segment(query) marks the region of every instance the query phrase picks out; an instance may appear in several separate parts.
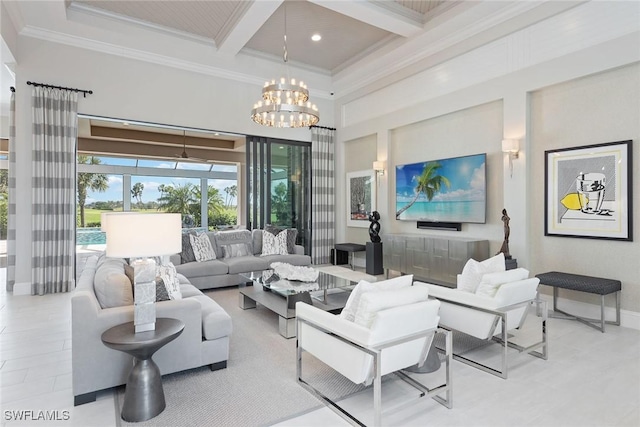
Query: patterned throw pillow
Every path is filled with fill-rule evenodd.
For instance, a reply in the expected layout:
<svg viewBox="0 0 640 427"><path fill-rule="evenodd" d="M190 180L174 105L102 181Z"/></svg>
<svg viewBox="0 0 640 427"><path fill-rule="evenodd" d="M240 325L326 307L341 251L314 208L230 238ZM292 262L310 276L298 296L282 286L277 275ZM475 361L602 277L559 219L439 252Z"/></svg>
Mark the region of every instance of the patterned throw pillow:
<svg viewBox="0 0 640 427"><path fill-rule="evenodd" d="M288 229L284 228L280 228L270 224L265 225L265 230L277 236L280 233L286 231L287 233L287 253L291 254L295 254L295 249L298 230L294 228L290 228Z"/></svg>
<svg viewBox="0 0 640 427"><path fill-rule="evenodd" d="M195 262L196 260L191 243L190 237L191 233L182 233L182 252L180 253L181 259L182 264L190 262Z"/></svg>
<svg viewBox="0 0 640 427"><path fill-rule="evenodd" d="M201 262L216 259L216 254L211 244L211 242L206 232L201 232L194 235L193 234L189 235L195 258L196 262Z"/></svg>
<svg viewBox="0 0 640 427"><path fill-rule="evenodd" d="M245 256L249 256L249 249L246 243L236 243L223 246L224 258L229 258Z"/></svg>
<svg viewBox="0 0 640 427"><path fill-rule="evenodd" d="M156 268L156 299L158 302L158 280L163 283L169 298L169 299L174 300L182 299L179 279L175 267L171 262L166 265L158 265Z"/></svg>
<svg viewBox="0 0 640 427"><path fill-rule="evenodd" d="M170 300L170 297L168 293L167 288L164 283L164 280L158 277L156 277L156 302L165 301Z"/></svg>
<svg viewBox="0 0 640 427"><path fill-rule="evenodd" d="M287 232L281 232L275 235L265 230L263 233L263 238L262 251L261 256L274 255L284 255L288 254L287 247Z"/></svg>

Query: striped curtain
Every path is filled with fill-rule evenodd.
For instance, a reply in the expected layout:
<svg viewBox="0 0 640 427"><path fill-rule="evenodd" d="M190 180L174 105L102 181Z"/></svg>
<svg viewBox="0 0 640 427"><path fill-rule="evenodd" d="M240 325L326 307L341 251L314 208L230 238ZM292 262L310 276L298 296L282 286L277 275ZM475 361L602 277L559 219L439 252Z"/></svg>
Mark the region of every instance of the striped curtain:
<svg viewBox="0 0 640 427"><path fill-rule="evenodd" d="M335 212L334 147L335 131L321 128L312 128L312 212L312 225L311 229L312 235L311 255L313 264L330 264L330 253L335 243Z"/></svg>
<svg viewBox="0 0 640 427"><path fill-rule="evenodd" d="M15 166L16 164L15 151L16 144L15 139L15 93L12 91L10 99L9 126L8 161L8 195L7 218L7 258L6 281L6 290L12 292L15 284L16 242L16 173Z"/></svg>
<svg viewBox="0 0 640 427"><path fill-rule="evenodd" d="M77 113L78 97L76 92L34 86L32 93L33 134L32 141L32 295L43 295L49 293L67 292L74 289L75 231L76 148L77 134Z"/></svg>

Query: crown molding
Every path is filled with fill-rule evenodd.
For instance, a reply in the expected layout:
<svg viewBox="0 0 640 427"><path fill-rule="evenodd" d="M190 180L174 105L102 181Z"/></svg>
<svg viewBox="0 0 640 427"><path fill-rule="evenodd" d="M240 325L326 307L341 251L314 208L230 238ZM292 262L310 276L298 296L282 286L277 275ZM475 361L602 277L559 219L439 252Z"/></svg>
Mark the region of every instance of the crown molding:
<svg viewBox="0 0 640 427"><path fill-rule="evenodd" d="M216 43L214 39L201 36L175 29L141 20L101 9L81 3L71 2L67 9L67 17L73 18L73 13L90 15L118 22L123 22L150 30L191 41L207 45L208 46L216 47Z"/></svg>
<svg viewBox="0 0 640 427"><path fill-rule="evenodd" d="M223 68L193 62L123 46L85 38L35 27L27 26L21 31L21 35L51 42L122 57L170 67L206 75L254 85L262 87L266 78L250 74L238 72ZM331 93L325 90L313 90L312 93L319 98L333 99Z"/></svg>
<svg viewBox="0 0 640 427"><path fill-rule="evenodd" d="M370 57L343 69L334 76L334 88L341 98L372 86L377 82L384 81L388 84L391 76L396 75L400 78L402 70L427 59L456 45L468 42L469 50L478 47L478 43L487 43L475 40L476 36L486 31L495 30L497 25L508 25L508 21L541 6L547 8L547 17L564 11L585 2L576 1L572 2L516 2L504 4L493 2L459 4L464 10L452 7L425 24L425 32L404 42L392 43L382 48L382 52L374 58ZM494 37L499 38L518 29L506 28L504 34ZM447 14L456 14L453 18L447 19ZM442 25L438 23L443 19L447 22Z"/></svg>

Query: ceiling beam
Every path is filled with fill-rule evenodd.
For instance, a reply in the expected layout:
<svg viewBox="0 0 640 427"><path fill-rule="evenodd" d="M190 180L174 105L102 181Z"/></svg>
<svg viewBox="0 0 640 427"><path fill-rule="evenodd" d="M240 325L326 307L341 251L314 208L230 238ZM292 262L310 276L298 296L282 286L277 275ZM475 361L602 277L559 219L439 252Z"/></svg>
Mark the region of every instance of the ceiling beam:
<svg viewBox="0 0 640 427"><path fill-rule="evenodd" d="M156 145L164 144L180 146L184 144L188 146L197 146L205 148L233 150L237 149L238 145L232 140L227 140L212 138L203 138L179 134L169 134L157 132L150 132L128 129L98 126L91 126L91 137L106 138L110 138L122 140L126 140Z"/></svg>
<svg viewBox="0 0 640 427"><path fill-rule="evenodd" d="M424 18L421 14L403 7L395 2L369 1L364 1L360 0L352 1L318 0L309 0L310 2L365 23L404 37L409 37L418 34L422 31Z"/></svg>
<svg viewBox="0 0 640 427"><path fill-rule="evenodd" d="M236 55L279 7L283 0L271 1L255 1L244 1L238 2L238 6L232 17L227 21L216 37L216 45L220 53L232 55Z"/></svg>
<svg viewBox="0 0 640 427"><path fill-rule="evenodd" d="M182 151L182 147L175 147L160 145L151 145L125 141L94 139L78 137L78 153L98 155L110 155L147 158L180 160L179 157ZM186 151L190 157L198 158L226 163L245 163L245 153L222 150L209 150L187 147Z"/></svg>

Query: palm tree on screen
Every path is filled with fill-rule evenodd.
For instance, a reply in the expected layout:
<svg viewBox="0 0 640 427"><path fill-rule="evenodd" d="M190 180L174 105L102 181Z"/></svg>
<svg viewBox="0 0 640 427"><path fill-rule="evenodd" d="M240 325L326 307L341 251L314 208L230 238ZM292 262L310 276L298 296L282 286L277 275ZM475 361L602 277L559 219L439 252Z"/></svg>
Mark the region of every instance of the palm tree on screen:
<svg viewBox="0 0 640 427"><path fill-rule="evenodd" d="M450 181L445 177L438 174L438 170L442 167L438 162L430 162L425 165L422 173L418 179L417 184L414 190L415 194L413 200L396 212L396 218L398 219L400 215L411 207L417 201L421 194L425 195L430 202L438 191L439 192L442 186L450 187Z"/></svg>
<svg viewBox="0 0 640 427"><path fill-rule="evenodd" d="M140 208L142 204L142 195L144 188L144 184L140 182L134 184L131 190L132 197L136 199L137 203Z"/></svg>
<svg viewBox="0 0 640 427"><path fill-rule="evenodd" d="M191 183L186 183L173 186L161 184L158 189L161 195L158 199L159 205L159 209L171 213L179 213L183 215L190 214L194 206L199 206L199 193L197 187Z"/></svg>
<svg viewBox="0 0 640 427"><path fill-rule="evenodd" d="M103 192L108 189L108 180L107 176L103 174L79 172L77 175L77 189L78 205L80 209L80 227L85 227L85 206L88 190ZM92 156L82 155L78 155L77 160L78 164L84 164L97 165L101 163L100 158Z"/></svg>

